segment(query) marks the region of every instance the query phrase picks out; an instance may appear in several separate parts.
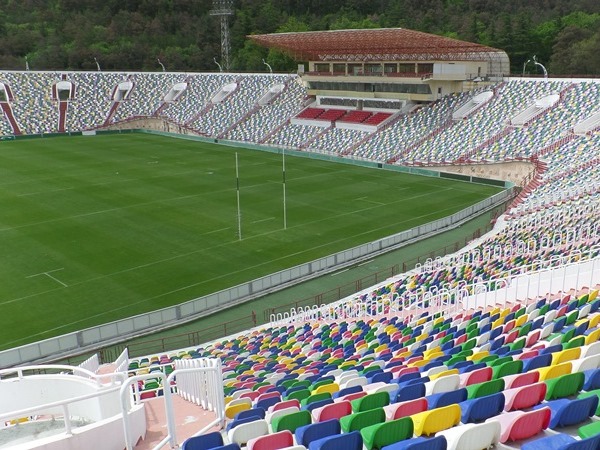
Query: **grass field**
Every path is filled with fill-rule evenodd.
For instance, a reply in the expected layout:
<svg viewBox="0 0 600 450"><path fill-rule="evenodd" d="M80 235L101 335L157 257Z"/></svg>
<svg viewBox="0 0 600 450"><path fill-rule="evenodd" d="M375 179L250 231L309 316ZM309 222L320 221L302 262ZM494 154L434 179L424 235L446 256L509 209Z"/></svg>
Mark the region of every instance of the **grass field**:
<svg viewBox="0 0 600 450"><path fill-rule="evenodd" d="M105 136L56 138L4 142L0 143L0 301L1 311L0 348L4 349L175 304L446 216L497 192L497 188L286 156L287 230L283 230L282 155L144 134ZM240 198L242 240L238 240L235 165L235 152L239 161Z"/></svg>

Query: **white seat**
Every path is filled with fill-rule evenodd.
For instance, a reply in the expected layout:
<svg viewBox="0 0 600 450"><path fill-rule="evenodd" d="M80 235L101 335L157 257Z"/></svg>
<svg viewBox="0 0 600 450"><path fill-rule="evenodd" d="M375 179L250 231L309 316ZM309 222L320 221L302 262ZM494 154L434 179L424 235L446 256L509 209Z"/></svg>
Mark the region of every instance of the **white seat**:
<svg viewBox="0 0 600 450"><path fill-rule="evenodd" d="M447 442L447 450L478 450L487 449L495 445L499 442L501 431L501 427L499 422L486 422L488 423L473 424L471 423L462 425L438 432L436 436L444 436Z"/></svg>
<svg viewBox="0 0 600 450"><path fill-rule="evenodd" d="M232 394L232 399L237 400L235 399L239 399L241 395L245 393L252 392L252 390L250 389L239 389L241 390L234 391ZM231 404L231 403L232 402L228 403Z"/></svg>
<svg viewBox="0 0 600 450"><path fill-rule="evenodd" d="M598 354L600 354L600 341L597 341L582 347L581 357L586 357Z"/></svg>
<svg viewBox="0 0 600 450"><path fill-rule="evenodd" d="M600 354L593 354L595 355L588 356L571 361L572 365L572 372L583 372L587 370L596 369L600 367Z"/></svg>
<svg viewBox="0 0 600 450"><path fill-rule="evenodd" d="M557 310L551 310L547 312L544 317L544 325L545 325L551 322L555 319L558 312Z"/></svg>
<svg viewBox="0 0 600 450"><path fill-rule="evenodd" d="M368 384L368 380L365 378L367 377L359 376L358 377L352 378L348 380L341 384L340 385L340 390L343 389L350 387L357 386L364 386Z"/></svg>
<svg viewBox="0 0 600 450"><path fill-rule="evenodd" d="M292 407L285 408L267 413L265 419L269 424L271 423L274 418L300 411L300 408L294 406L290 406Z"/></svg>
<svg viewBox="0 0 600 450"><path fill-rule="evenodd" d="M425 383L426 395L429 395L444 392L452 391L458 389L460 384L460 374L449 374L451 375L444 376L432 381Z"/></svg>
<svg viewBox="0 0 600 450"><path fill-rule="evenodd" d="M592 305L589 303L584 304L579 311L578 318L579 319L585 318L589 314Z"/></svg>
<svg viewBox="0 0 600 450"><path fill-rule="evenodd" d="M269 434L269 427L267 421L262 419L246 423L240 424L234 428L229 430L227 434L230 442L238 444L241 447L247 444L250 440L264 435Z"/></svg>

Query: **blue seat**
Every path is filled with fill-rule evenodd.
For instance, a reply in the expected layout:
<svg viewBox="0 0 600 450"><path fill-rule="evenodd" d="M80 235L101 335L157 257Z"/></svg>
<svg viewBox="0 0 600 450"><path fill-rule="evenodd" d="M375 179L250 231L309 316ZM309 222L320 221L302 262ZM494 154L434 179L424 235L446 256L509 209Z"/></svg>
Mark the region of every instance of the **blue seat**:
<svg viewBox="0 0 600 450"><path fill-rule="evenodd" d="M256 407L251 409L245 410L240 412L235 415L234 420L237 419L242 419L250 417L259 417L260 419L264 419L266 414L265 409L258 407ZM278 399L278 402L282 400Z"/></svg>
<svg viewBox="0 0 600 450"><path fill-rule="evenodd" d="M505 404L505 398L502 392L499 392L494 394L473 399L464 401L459 404L461 411L461 421L464 423L476 423L484 421L499 414L503 411Z"/></svg>
<svg viewBox="0 0 600 450"><path fill-rule="evenodd" d="M363 391L362 386L351 386L353 387L348 387L340 390L332 394L332 398L334 399L345 396L346 395L355 393Z"/></svg>
<svg viewBox="0 0 600 450"><path fill-rule="evenodd" d="M543 407L550 407L551 411L551 418L549 428L559 428L579 424L585 421L594 415L597 408L599 399L595 394L591 396L572 400L565 398L545 402L535 406L534 409L539 409Z"/></svg>
<svg viewBox="0 0 600 450"><path fill-rule="evenodd" d="M314 409L325 406L334 402L332 398L328 398L330 399L326 399L310 403L302 406L300 410L307 410L312 412Z"/></svg>
<svg viewBox="0 0 600 450"><path fill-rule="evenodd" d="M182 446L182 450L207 450L224 445L223 439L221 433L217 431L197 436L193 436L185 440Z"/></svg>
<svg viewBox="0 0 600 450"><path fill-rule="evenodd" d="M370 382L373 383L380 382L389 383L394 375L390 372L377 372L379 373L375 373L370 379Z"/></svg>
<svg viewBox="0 0 600 450"><path fill-rule="evenodd" d="M537 356L523 360L523 364L522 373L530 371L538 368L545 367L550 365L552 361L552 354L539 354Z"/></svg>
<svg viewBox="0 0 600 450"><path fill-rule="evenodd" d="M562 350L563 349L562 344L555 344L557 345L552 345L540 350L539 355L542 355L557 352Z"/></svg>
<svg viewBox="0 0 600 450"><path fill-rule="evenodd" d="M600 388L600 369L590 369L583 372L585 377L584 381L583 390L588 391L595 390Z"/></svg>
<svg viewBox="0 0 600 450"><path fill-rule="evenodd" d="M341 449L348 450L362 450L363 446L363 440L359 431L354 431L349 433L334 435L312 441L309 445L308 450L337 450Z"/></svg>
<svg viewBox="0 0 600 450"><path fill-rule="evenodd" d="M560 433L555 435L549 436L526 443L521 446L521 450L597 450L600 446L600 434L584 439L578 440L567 434Z"/></svg>
<svg viewBox="0 0 600 450"><path fill-rule="evenodd" d="M447 450L447 442L444 436L440 436L428 438L422 436L398 442L388 446L384 446L381 450Z"/></svg>
<svg viewBox="0 0 600 450"><path fill-rule="evenodd" d="M228 423L226 427L226 431L228 431L234 428L239 425L252 422L257 420L261 420L261 418L257 416L248 416L250 417L246 417L239 419L235 419Z"/></svg>
<svg viewBox="0 0 600 450"><path fill-rule="evenodd" d="M428 409L433 409L442 407L457 403L463 402L467 400L468 393L466 388L461 388L453 391L443 392L435 394L430 395L425 397L428 403Z"/></svg>
<svg viewBox="0 0 600 450"><path fill-rule="evenodd" d="M484 363L474 363L469 365L459 368L459 373L466 373L486 367L488 366Z"/></svg>
<svg viewBox="0 0 600 450"><path fill-rule="evenodd" d="M259 400L256 404L256 408L261 408L267 411L269 407L281 401L281 397L270 397L263 399Z"/></svg>
<svg viewBox="0 0 600 450"><path fill-rule="evenodd" d="M212 448L211 450L241 450L239 445L235 443L230 444L217 447Z"/></svg>
<svg viewBox="0 0 600 450"><path fill-rule="evenodd" d="M320 439L333 435L337 435L341 433L341 427L338 419L332 419L325 421L302 426L296 429L295 432L296 442L308 448L311 442Z"/></svg>
<svg viewBox="0 0 600 450"><path fill-rule="evenodd" d="M496 338L501 334L502 334L502 328L500 327L496 327L490 331L490 335L489 340L492 340Z"/></svg>
<svg viewBox="0 0 600 450"><path fill-rule="evenodd" d="M397 392L395 402L399 402L404 401L416 399L422 397L424 397L426 392L426 388L424 383L417 383L419 384L408 385L400 387L399 391Z"/></svg>
<svg viewBox="0 0 600 450"><path fill-rule="evenodd" d="M403 374L397 378L391 380L390 382L393 383L400 384L404 385L404 383L410 380L414 379L421 378L421 376L420 372L409 372L411 373L407 373Z"/></svg>

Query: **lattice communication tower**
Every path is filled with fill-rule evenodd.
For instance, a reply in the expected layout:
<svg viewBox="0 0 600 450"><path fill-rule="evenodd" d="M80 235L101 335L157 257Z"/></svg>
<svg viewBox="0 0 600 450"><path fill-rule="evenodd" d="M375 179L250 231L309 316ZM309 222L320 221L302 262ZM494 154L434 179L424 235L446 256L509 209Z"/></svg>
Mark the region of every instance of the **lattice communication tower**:
<svg viewBox="0 0 600 450"><path fill-rule="evenodd" d="M233 5L235 0L213 0L213 9L210 11L209 15L220 17L221 29L221 58L226 71L230 71L230 47L231 49L228 18L234 14Z"/></svg>

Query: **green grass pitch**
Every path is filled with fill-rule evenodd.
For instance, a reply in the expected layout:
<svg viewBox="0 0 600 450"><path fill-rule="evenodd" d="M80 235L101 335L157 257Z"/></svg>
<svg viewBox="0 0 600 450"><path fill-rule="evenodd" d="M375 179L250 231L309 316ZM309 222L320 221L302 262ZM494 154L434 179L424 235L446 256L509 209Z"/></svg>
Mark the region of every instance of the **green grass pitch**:
<svg viewBox="0 0 600 450"><path fill-rule="evenodd" d="M282 155L146 134L126 134L89 137L52 138L4 142L0 143L0 302L0 348L5 349L172 305L446 216L498 192L497 188L287 156L286 161L287 230L283 229ZM242 241L238 239L235 162L238 152Z"/></svg>

